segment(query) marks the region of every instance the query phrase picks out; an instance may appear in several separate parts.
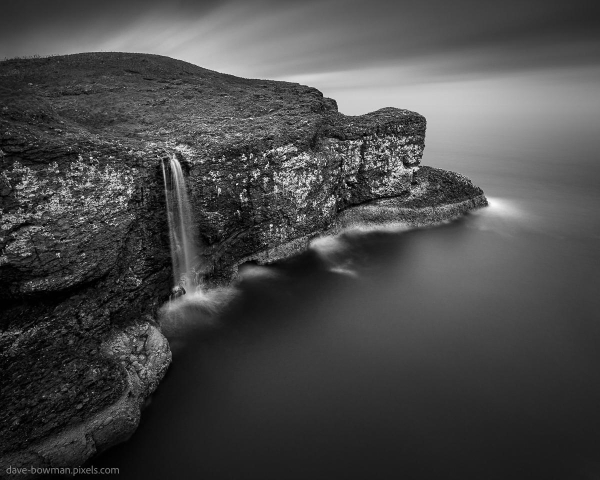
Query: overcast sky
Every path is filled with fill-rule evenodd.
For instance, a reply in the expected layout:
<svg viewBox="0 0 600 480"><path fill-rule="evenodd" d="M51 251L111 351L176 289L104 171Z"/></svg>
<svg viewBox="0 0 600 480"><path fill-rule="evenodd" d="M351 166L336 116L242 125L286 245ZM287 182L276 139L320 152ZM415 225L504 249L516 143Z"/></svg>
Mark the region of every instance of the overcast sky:
<svg viewBox="0 0 600 480"><path fill-rule="evenodd" d="M553 110L576 104L582 112L600 111L600 3L587 0L554 1L550 0L400 0L396 1L316 0L238 0L212 1L106 0L94 2L82 0L3 0L0 57L59 54L93 51L120 51L155 53L181 59L207 68L244 77L295 81L316 87L337 100L343 113L358 114L386 106L409 108L425 114L430 121L456 114L458 107L464 115L488 114L493 109L510 115L518 101L522 111Z"/></svg>
<svg viewBox="0 0 600 480"><path fill-rule="evenodd" d="M0 58L22 55L72 53L86 51L131 51L164 54L214 69L240 75L270 78L386 66L413 66L427 69L423 76L476 75L499 71L563 67L598 63L600 56L600 5L591 1L507 0L490 2L483 0L436 0L364 1L346 0L260 1L248 0L208 1L106 0L94 2L82 0L4 0L2 9L4 19L0 35Z"/></svg>

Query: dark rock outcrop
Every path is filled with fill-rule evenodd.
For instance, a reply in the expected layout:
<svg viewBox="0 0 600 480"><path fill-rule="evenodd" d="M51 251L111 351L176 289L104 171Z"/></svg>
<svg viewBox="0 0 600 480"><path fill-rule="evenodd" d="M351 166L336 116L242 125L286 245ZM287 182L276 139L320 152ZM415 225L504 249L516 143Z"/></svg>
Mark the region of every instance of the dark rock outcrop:
<svg viewBox="0 0 600 480"><path fill-rule="evenodd" d="M424 146L426 120L418 113L390 108L353 118L338 113L336 103L315 89L297 84L232 77L165 57L138 54L98 53L0 62L0 301L2 305L0 316L0 464L70 465L80 463L91 455L130 435L138 423L140 406L157 385L170 362L170 351L153 318L169 291L171 274L161 161L175 154L184 167L194 211L195 229L204 246L199 271L207 284L225 284L235 277L237 265L248 260L271 261L302 249L313 236L358 223L376 224L394 221L419 225L445 220L486 204L484 193L463 176L419 165Z"/></svg>

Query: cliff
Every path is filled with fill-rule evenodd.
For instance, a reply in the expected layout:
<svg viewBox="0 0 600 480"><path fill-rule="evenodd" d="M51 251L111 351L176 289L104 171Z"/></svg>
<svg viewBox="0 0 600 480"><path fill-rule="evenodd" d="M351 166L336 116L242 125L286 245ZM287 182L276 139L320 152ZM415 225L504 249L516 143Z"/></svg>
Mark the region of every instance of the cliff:
<svg viewBox="0 0 600 480"><path fill-rule="evenodd" d="M169 347L154 319L172 284L162 172L162 161L176 154L184 168L194 213L194 228L203 246L198 272L207 285L225 284L235 278L237 265L249 260L269 262L304 249L313 236L361 223L375 224L393 221L419 225L445 220L486 204L483 192L461 175L419 165L424 147L426 120L417 113L391 108L352 118L338 113L336 103L313 88L292 83L236 78L165 57L137 54L95 53L0 62L0 303L0 431L0 465L75 465L131 434L138 424L141 405L163 376L171 360Z"/></svg>

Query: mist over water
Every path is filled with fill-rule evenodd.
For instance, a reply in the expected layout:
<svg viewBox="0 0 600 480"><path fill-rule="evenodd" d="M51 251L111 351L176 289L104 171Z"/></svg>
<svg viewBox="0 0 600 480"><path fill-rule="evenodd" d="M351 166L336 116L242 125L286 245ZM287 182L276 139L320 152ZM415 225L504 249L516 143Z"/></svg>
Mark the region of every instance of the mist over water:
<svg viewBox="0 0 600 480"><path fill-rule="evenodd" d="M496 479L591 479L600 477L600 302L597 292L600 281L600 236L597 137L586 122L576 120L575 112L562 112L571 121L559 122L540 114L538 126L528 129L533 115L515 116L510 125L492 116L486 122L446 123L442 130L430 115L424 163L465 173L488 194L491 205L452 223L437 227L403 231L351 231L334 238L317 239L306 253L270 267L249 266L243 269L234 294L212 311L192 296L181 301L181 321L195 324L182 335L184 347L176 351L172 367L143 415L141 426L131 440L99 457L94 466L120 467L121 478L285 479L387 479L391 478ZM210 326L197 320L211 317Z"/></svg>

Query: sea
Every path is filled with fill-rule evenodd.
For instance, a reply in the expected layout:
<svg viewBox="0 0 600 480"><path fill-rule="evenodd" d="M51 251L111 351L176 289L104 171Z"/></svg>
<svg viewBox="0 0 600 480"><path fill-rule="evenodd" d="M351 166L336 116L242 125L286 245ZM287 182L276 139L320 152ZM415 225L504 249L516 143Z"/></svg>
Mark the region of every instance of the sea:
<svg viewBox="0 0 600 480"><path fill-rule="evenodd" d="M490 205L451 223L420 229L355 230L315 240L308 251L272 266L246 266L218 309L187 317L173 337L173 364L143 413L140 427L128 441L105 452L90 463L96 467L119 467L119 478L231 480L404 479L599 479L600 475L600 139L598 124L578 117L576 110L549 115L528 112L439 125L430 116L423 164L460 172L484 190Z"/></svg>

